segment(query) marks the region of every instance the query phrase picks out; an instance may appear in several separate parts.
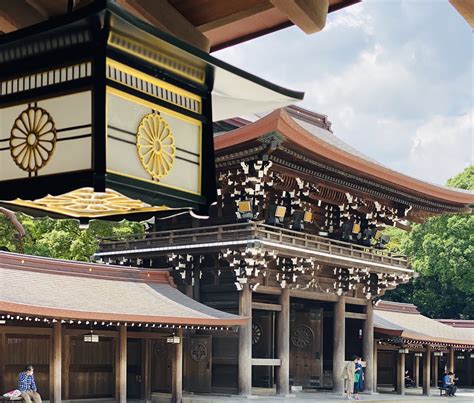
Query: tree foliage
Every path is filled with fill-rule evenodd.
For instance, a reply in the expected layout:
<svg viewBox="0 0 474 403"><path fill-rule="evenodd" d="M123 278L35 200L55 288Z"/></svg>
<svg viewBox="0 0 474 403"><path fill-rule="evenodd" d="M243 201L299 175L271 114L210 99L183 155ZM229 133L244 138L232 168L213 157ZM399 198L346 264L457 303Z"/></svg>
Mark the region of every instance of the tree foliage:
<svg viewBox="0 0 474 403"><path fill-rule="evenodd" d="M98 250L99 242L99 237L122 236L145 232L142 224L125 221L117 222L112 222L100 220L93 220L87 229L79 229L79 221L72 219L55 220L48 218L35 218L22 214L16 214L19 220L27 232L27 236L20 241L11 223L4 217L0 215L0 249L35 255L82 261L88 261L93 254Z"/></svg>
<svg viewBox="0 0 474 403"><path fill-rule="evenodd" d="M464 170L464 171L457 175L447 181L447 185L451 187L460 188L458 189L474 190L474 165L471 165Z"/></svg>
<svg viewBox="0 0 474 403"><path fill-rule="evenodd" d="M474 319L474 216L470 214L449 214L430 218L422 224L413 226L412 230L409 234L392 231L392 238L389 247L408 256L412 266L418 277L392 291L387 292L384 298L393 301L413 303L418 306L421 313L434 318L455 318ZM474 167L470 166L460 174L450 179L447 184L466 189L474 189Z"/></svg>

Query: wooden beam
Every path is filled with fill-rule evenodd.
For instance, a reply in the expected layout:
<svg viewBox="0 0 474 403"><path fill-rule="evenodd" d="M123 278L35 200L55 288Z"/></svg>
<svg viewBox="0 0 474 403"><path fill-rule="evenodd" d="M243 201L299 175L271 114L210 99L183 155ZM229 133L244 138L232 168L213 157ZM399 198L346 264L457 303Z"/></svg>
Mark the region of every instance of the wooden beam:
<svg viewBox="0 0 474 403"><path fill-rule="evenodd" d="M345 318L348 319L353 319L366 320L367 318L367 314L363 313L347 312L345 312Z"/></svg>
<svg viewBox="0 0 474 403"><path fill-rule="evenodd" d="M426 352L423 357L423 395L430 396L430 390L431 376L430 372L431 368L431 346L426 344L425 348Z"/></svg>
<svg viewBox="0 0 474 403"><path fill-rule="evenodd" d="M142 364L141 373L142 380L141 387L142 385L141 394L141 398L146 401L150 401L151 399L151 346L151 339L143 339L141 342L141 366Z"/></svg>
<svg viewBox="0 0 474 403"><path fill-rule="evenodd" d="M6 337L5 333L0 333L0 391L2 391L6 390L5 384L4 382L5 367L6 345Z"/></svg>
<svg viewBox="0 0 474 403"><path fill-rule="evenodd" d="M182 329L178 329L176 334L180 339L180 343L178 343L173 345L174 349L173 359L172 366L172 403L181 403L183 395L183 388L182 384L183 374L183 333Z"/></svg>
<svg viewBox="0 0 474 403"><path fill-rule="evenodd" d="M66 401L69 400L69 384L70 362L70 336L64 334L63 338L62 369L62 396Z"/></svg>
<svg viewBox="0 0 474 403"><path fill-rule="evenodd" d="M277 316L277 331L276 340L277 354L282 364L276 369L276 382L277 394L284 396L289 395L290 391L289 379L290 373L289 374L290 360L290 289L284 288L280 297L281 312Z"/></svg>
<svg viewBox="0 0 474 403"><path fill-rule="evenodd" d="M281 293L281 288L274 287L268 286L264 286L260 285L252 292L257 293L273 295L280 295Z"/></svg>
<svg viewBox="0 0 474 403"><path fill-rule="evenodd" d="M268 10L272 8L272 5L268 2L263 2L256 5L223 17L213 20L201 25L197 26L197 28L200 32L204 33L212 30L217 29L230 24L263 12Z"/></svg>
<svg viewBox="0 0 474 403"><path fill-rule="evenodd" d="M364 306L368 305L369 301L367 299L363 298L352 297L346 296L346 303L348 304L355 305L359 305Z"/></svg>
<svg viewBox="0 0 474 403"><path fill-rule="evenodd" d="M366 362L365 379L365 389L367 393L373 393L374 375L374 315L374 311L372 303L369 303L366 307L366 319L364 320L363 335L363 357Z"/></svg>
<svg viewBox="0 0 474 403"><path fill-rule="evenodd" d="M126 403L127 381L127 328L122 325L119 328L119 336L115 344L116 348L115 355L115 398L118 403Z"/></svg>
<svg viewBox="0 0 474 403"><path fill-rule="evenodd" d="M38 12L35 8L30 5L24 0L17 0L13 1L0 1L0 30L4 32L9 32L29 26L45 20L45 17Z"/></svg>
<svg viewBox="0 0 474 403"><path fill-rule="evenodd" d="M252 309L258 310L273 311L281 311L282 308L281 305L277 304L266 303L256 302L252 302Z"/></svg>
<svg viewBox="0 0 474 403"><path fill-rule="evenodd" d="M334 306L333 335L334 338L333 343L333 392L341 395L344 391L343 371L345 363L345 333L346 329L345 324L345 296L341 295Z"/></svg>
<svg viewBox="0 0 474 403"><path fill-rule="evenodd" d="M53 328L38 328L32 327L10 326L0 326L0 335L1 333L8 334L13 334L44 335L52 336L53 332Z"/></svg>
<svg viewBox="0 0 474 403"><path fill-rule="evenodd" d="M210 52L210 43L208 39L190 22L171 5L165 0L117 0L117 3L126 10L134 14L160 29L175 36L180 39L206 52Z"/></svg>
<svg viewBox="0 0 474 403"><path fill-rule="evenodd" d="M281 360L279 359L275 359L257 358L253 358L252 361L252 366L280 366L281 364Z"/></svg>
<svg viewBox="0 0 474 403"><path fill-rule="evenodd" d="M338 300L338 296L335 294L312 291L300 290L294 289L290 291L290 293L291 297L295 297L300 298L311 300L331 302L335 302Z"/></svg>
<svg viewBox="0 0 474 403"><path fill-rule="evenodd" d="M238 370L239 394L243 396L251 396L252 376L251 377L252 354L252 292L248 283L242 285L242 289L239 293L239 314L250 319L246 325L240 326L239 331L239 361Z"/></svg>
<svg viewBox="0 0 474 403"><path fill-rule="evenodd" d="M325 27L329 4L329 0L270 0L271 3L280 11L284 14L296 25L307 34L315 33L320 31Z"/></svg>
<svg viewBox="0 0 474 403"><path fill-rule="evenodd" d="M470 0L450 0L450 2L464 19L470 24L471 28L474 28L474 3Z"/></svg>
<svg viewBox="0 0 474 403"><path fill-rule="evenodd" d="M53 399L50 398L50 402L55 403L60 403L62 398L62 393L61 389L62 383L62 326L60 322L54 322L53 325L53 334L52 357L52 373L53 379L52 381L53 385L53 389L49 391L52 392Z"/></svg>
<svg viewBox="0 0 474 403"><path fill-rule="evenodd" d="M398 353L397 364L397 393L401 395L405 395L405 354L403 353Z"/></svg>

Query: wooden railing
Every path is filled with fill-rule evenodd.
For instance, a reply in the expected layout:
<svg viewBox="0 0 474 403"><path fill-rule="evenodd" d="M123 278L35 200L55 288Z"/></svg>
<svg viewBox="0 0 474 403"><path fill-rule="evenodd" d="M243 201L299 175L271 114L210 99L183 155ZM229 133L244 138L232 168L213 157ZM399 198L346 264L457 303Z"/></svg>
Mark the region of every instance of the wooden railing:
<svg viewBox="0 0 474 403"><path fill-rule="evenodd" d="M353 258L401 268L408 268L408 259L404 256L396 255L387 250L361 246L356 244L335 240L325 237L254 222L222 225L155 232L124 237L116 237L102 238L100 246L101 252L138 250L148 248L155 248L171 246L183 246L188 245L251 240L272 242L282 245L296 247L308 250L321 252L336 256Z"/></svg>

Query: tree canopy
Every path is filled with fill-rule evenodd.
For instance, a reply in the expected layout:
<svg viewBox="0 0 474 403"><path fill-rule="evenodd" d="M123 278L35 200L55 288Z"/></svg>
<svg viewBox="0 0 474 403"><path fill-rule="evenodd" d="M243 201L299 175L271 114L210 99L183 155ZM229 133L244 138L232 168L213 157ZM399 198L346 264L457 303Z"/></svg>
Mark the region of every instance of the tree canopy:
<svg viewBox="0 0 474 403"><path fill-rule="evenodd" d="M392 238L389 246L396 250L405 254L409 257L412 266L419 276L393 290L386 293L384 299L401 302L415 303L418 307L421 313L434 318L453 318L474 319L474 216L470 214L449 214L430 218L422 224L413 226L412 232L408 233L395 229L390 230ZM470 190L474 189L474 166L470 166L458 175L447 181L448 185Z"/></svg>
<svg viewBox="0 0 474 403"><path fill-rule="evenodd" d="M17 235L14 227L4 216L0 215L0 249L34 255L82 261L89 261L90 257L97 251L99 244L99 237L122 236L144 232L144 224L125 221L117 222L112 222L100 220L92 220L87 229L80 229L78 220L70 219L55 220L48 218L35 218L22 214L17 214L18 219L28 234L21 240Z"/></svg>

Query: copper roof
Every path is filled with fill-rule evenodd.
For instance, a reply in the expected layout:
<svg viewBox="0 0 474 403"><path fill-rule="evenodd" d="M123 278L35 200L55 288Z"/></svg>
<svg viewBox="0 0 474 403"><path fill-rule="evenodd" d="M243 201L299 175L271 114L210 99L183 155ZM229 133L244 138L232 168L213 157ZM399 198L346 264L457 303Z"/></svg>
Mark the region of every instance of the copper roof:
<svg viewBox="0 0 474 403"><path fill-rule="evenodd" d="M474 205L474 192L440 186L419 180L395 171L381 164L345 143L332 133L330 126L324 123L323 115L318 114L310 120L311 112L298 107L287 107L278 109L251 123L242 126L232 131L214 136L215 149L218 154L228 148L256 140L263 135L277 132L283 136L286 143L303 154L313 157L321 157L332 162L336 166L343 167L347 172L351 172L397 189L401 189L432 200L465 206Z"/></svg>
<svg viewBox="0 0 474 403"><path fill-rule="evenodd" d="M398 337L410 341L418 342L459 346L474 346L474 329L458 328L452 327L429 318L420 314L415 305L383 301L379 301L374 310L374 330L379 333L394 337Z"/></svg>
<svg viewBox="0 0 474 403"><path fill-rule="evenodd" d="M17 254L0 251L0 312L23 315L33 315L57 319L148 323L213 326L229 326L245 324L248 319L210 308L182 294L175 286L167 270L145 270L109 265L77 262Z"/></svg>

